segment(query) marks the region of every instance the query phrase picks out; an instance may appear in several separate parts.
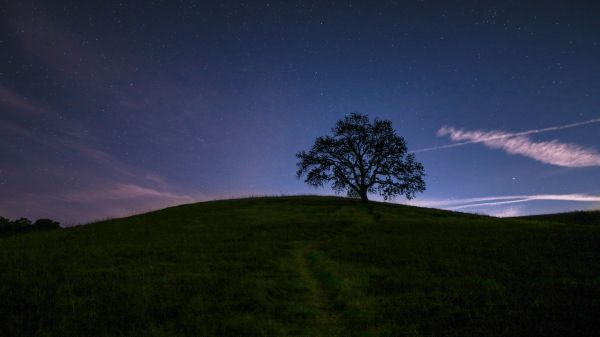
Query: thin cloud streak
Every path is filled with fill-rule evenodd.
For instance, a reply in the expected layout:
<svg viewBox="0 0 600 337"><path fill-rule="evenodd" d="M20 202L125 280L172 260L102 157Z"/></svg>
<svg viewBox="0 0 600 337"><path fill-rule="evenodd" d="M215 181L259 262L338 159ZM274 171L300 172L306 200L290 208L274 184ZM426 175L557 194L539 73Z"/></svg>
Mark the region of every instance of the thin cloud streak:
<svg viewBox="0 0 600 337"><path fill-rule="evenodd" d="M510 154L515 154L524 156L548 164L565 167L595 167L600 166L600 153L591 148L587 148L571 143L563 143L556 140L549 141L535 142L524 136L514 136L511 134L498 131L485 132L483 131L467 131L450 128L445 128L441 130L440 135L448 134L452 140L459 141L465 140L481 142L488 147L496 149L501 149Z"/></svg>
<svg viewBox="0 0 600 337"><path fill-rule="evenodd" d="M449 136L451 140L460 142L458 143L433 148L417 150L416 152L420 152L432 150L436 150L476 143L481 143L490 148L501 149L510 154L515 154L524 156L548 164L565 167L600 167L600 154L594 148L586 148L576 144L559 142L558 140L536 142L527 137L528 135L571 128L600 122L600 118L558 126L513 133L501 131L484 131L480 130L470 131L447 126L442 127L438 132L438 136Z"/></svg>
<svg viewBox="0 0 600 337"><path fill-rule="evenodd" d="M191 195L172 190L152 188L128 182L123 182L100 186L95 185L85 189L72 190L49 195L42 195L38 193L26 192L17 193L10 199L4 200L0 205L0 214L15 218L23 215L15 214L11 216L15 209L26 212L31 219L50 218L60 221L65 226L90 223L99 220L132 215L172 206L208 200L208 196L198 193Z"/></svg>
<svg viewBox="0 0 600 337"><path fill-rule="evenodd" d="M452 210L456 210L468 208L488 206L496 206L534 201L561 201L584 202L600 202L600 195L579 194L550 194L528 195L498 196L444 200L437 200L416 202L415 205L427 207L437 207Z"/></svg>
<svg viewBox="0 0 600 337"><path fill-rule="evenodd" d="M530 199L524 198L526 199L521 199L505 201L479 203L452 207L447 208L451 210L456 210L468 208L487 206L496 206L510 204L520 203L535 200L539 200L537 199Z"/></svg>
<svg viewBox="0 0 600 337"><path fill-rule="evenodd" d="M171 203L186 203L193 202L195 199L191 196L183 194L178 194L167 191L162 191L130 183L117 183L107 188L98 190L82 191L77 191L65 194L59 198L69 202L95 202L104 200L107 201L113 200L113 201L144 198L155 198L162 199Z"/></svg>
<svg viewBox="0 0 600 337"><path fill-rule="evenodd" d="M123 216L179 204L190 203L207 198L187 188L171 184L167 179L148 169L135 167L96 147L97 139L90 135L82 125L64 120L56 121L51 117L57 113L35 100L30 100L0 82L0 107L3 113L0 117L0 151L15 159L5 163L0 171L0 178L12 175L13 191L0 189L0 214L14 218L25 216L32 218L52 218L68 225L87 222L110 217ZM72 177L84 183L73 185L71 191L62 192L71 185L62 185L58 188L51 184L38 185L27 181L43 180L34 175L25 180L23 170L14 164L31 162L34 157L39 161L33 163L43 169L46 181L67 181ZM75 159L70 164L77 168L77 173L65 172L55 157L68 156ZM50 120L42 131L25 124L17 117L25 115L30 120ZM20 148L24 142L28 147L22 151L14 150ZM45 158L44 154L53 154ZM192 192L191 195L182 191Z"/></svg>
<svg viewBox="0 0 600 337"><path fill-rule="evenodd" d="M558 126L530 130L514 133L499 132L495 134L488 133L487 137L479 139L474 139L457 143L420 149L411 152L416 153L425 152L457 147L478 143L484 143L487 141L491 141L504 139L513 137L524 136L546 132L562 130L582 126L596 123L600 123L600 118L595 118L595 119ZM450 133L450 131L463 131L461 130L457 130L451 127L443 126L438 132L438 136L444 136Z"/></svg>

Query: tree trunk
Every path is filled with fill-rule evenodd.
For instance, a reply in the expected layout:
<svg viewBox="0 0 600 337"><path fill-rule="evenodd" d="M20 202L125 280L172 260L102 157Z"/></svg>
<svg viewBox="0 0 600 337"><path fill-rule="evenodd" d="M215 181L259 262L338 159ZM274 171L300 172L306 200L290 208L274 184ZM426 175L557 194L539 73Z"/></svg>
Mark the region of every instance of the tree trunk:
<svg viewBox="0 0 600 337"><path fill-rule="evenodd" d="M361 199L362 202L368 202L368 200L367 191L365 190L361 190L360 192L359 190L359 195Z"/></svg>

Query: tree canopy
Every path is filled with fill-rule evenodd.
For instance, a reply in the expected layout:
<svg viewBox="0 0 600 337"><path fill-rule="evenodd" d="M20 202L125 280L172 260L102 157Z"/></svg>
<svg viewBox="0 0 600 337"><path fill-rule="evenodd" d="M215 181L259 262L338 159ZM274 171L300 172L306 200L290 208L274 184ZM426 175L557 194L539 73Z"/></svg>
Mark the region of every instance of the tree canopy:
<svg viewBox="0 0 600 337"><path fill-rule="evenodd" d="M23 217L12 221L4 217L0 216L0 236L12 235L14 234L32 231L40 230L57 229L61 228L59 222L49 219L39 219L32 223L29 219Z"/></svg>
<svg viewBox="0 0 600 337"><path fill-rule="evenodd" d="M417 192L423 192L426 188L424 180L424 168L422 164L416 161L414 154L409 153L404 138L396 134L389 120L374 119L372 123L367 114L352 113L337 122L331 131L332 135L318 137L310 150L298 152L296 156L299 160L297 173L298 179L305 175L305 182L311 186L323 187L325 183L331 182L331 188L337 193L346 192L348 196L360 197L364 201L368 201L368 193L377 193L387 200L402 195L409 199L414 198Z"/></svg>

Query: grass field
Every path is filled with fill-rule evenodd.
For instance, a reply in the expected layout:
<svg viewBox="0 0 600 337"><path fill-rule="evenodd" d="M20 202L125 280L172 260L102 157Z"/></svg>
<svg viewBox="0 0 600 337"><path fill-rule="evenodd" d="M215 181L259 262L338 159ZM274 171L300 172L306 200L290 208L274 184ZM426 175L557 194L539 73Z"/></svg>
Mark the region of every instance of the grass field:
<svg viewBox="0 0 600 337"><path fill-rule="evenodd" d="M521 219L526 219L542 221L551 222L555 222L567 224L592 225L600 225L600 211L576 211L574 212L561 213L551 214L547 214L528 216L521 217Z"/></svg>
<svg viewBox="0 0 600 337"><path fill-rule="evenodd" d="M219 201L180 206L136 216L67 229L23 234L0 239L0 336L404 336L595 336L600 329L600 226L551 223L538 220L503 219L381 203L364 204L350 199L322 197L284 197Z"/></svg>

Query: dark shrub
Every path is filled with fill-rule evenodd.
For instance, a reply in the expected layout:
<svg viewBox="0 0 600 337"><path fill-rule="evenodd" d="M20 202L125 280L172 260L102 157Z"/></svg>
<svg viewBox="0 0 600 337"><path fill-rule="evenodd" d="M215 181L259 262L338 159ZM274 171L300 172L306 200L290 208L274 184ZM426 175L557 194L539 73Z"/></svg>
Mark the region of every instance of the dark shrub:
<svg viewBox="0 0 600 337"><path fill-rule="evenodd" d="M60 228L60 223L52 220L50 219L37 219L33 225L36 229L55 229Z"/></svg>

